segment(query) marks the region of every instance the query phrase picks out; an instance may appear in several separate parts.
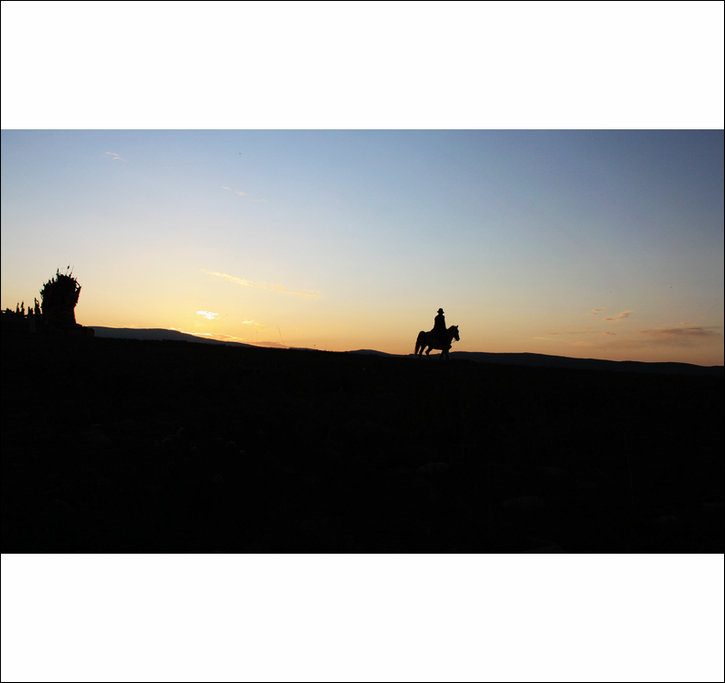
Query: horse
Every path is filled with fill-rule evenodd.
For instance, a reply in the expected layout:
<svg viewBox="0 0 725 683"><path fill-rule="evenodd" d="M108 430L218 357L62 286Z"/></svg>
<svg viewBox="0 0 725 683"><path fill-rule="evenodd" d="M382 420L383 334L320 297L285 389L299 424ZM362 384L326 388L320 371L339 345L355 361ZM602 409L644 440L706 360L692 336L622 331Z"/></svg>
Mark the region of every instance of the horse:
<svg viewBox="0 0 725 683"><path fill-rule="evenodd" d="M444 335L446 342L442 343L438 335L431 332L421 331L418 336L416 342L414 355L422 355L425 349L427 357L432 349L441 349L441 359L448 359L448 354L453 340L460 342L458 326L454 325L447 329Z"/></svg>

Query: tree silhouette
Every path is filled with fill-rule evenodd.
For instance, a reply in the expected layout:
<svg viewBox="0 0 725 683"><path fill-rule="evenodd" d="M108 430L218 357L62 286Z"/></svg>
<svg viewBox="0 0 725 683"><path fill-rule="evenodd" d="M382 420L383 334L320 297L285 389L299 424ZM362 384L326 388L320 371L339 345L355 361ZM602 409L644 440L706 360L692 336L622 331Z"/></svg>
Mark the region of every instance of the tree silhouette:
<svg viewBox="0 0 725 683"><path fill-rule="evenodd" d="M63 327L76 325L74 310L79 298L81 287L72 272L60 273L57 268L56 275L44 284L40 292L42 314L48 323Z"/></svg>

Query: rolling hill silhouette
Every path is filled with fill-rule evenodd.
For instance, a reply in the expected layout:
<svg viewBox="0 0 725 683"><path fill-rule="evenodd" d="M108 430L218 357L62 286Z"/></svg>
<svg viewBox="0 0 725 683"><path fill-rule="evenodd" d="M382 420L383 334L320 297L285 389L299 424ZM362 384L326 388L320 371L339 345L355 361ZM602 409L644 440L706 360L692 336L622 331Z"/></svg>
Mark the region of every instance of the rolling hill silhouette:
<svg viewBox="0 0 725 683"><path fill-rule="evenodd" d="M701 366L693 364L670 362L615 361L599 359L585 359L529 353L499 353L451 351L450 355L452 359L472 361L482 363L528 367L553 368L563 368L619 372L668 373L689 375L722 377L724 373L724 366ZM130 339L152 341L179 341L254 348L265 346L238 342L216 340L197 336L176 331L158 328L145 329L141 328L114 328L93 326L96 336L102 338ZM357 349L345 353L397 357L406 357L371 349Z"/></svg>
<svg viewBox="0 0 725 683"><path fill-rule="evenodd" d="M724 373L724 366L702 366L686 363L668 362L617 361L598 359L585 359L529 353L494 353L457 351L451 353L451 357L485 363L531 367L563 368L620 372L655 373L669 373L702 376L722 377Z"/></svg>
<svg viewBox="0 0 725 683"><path fill-rule="evenodd" d="M160 328L114 328L99 326L92 326L96 337L103 338L126 339L148 341L181 341L219 345L233 345L243 347L250 347L251 345L238 342L231 342L212 339L185 333L175 330L171 330Z"/></svg>

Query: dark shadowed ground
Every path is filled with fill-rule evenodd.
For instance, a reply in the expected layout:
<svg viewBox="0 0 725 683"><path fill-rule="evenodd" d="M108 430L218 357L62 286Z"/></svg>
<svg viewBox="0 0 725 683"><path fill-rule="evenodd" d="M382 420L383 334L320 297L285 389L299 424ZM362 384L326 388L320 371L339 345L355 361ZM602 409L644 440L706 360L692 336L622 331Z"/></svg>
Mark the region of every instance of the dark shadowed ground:
<svg viewBox="0 0 725 683"><path fill-rule="evenodd" d="M498 365L454 359L390 357L321 352L227 347L176 342L88 339L49 344L41 339L2 339L2 552L723 552L723 378Z"/></svg>

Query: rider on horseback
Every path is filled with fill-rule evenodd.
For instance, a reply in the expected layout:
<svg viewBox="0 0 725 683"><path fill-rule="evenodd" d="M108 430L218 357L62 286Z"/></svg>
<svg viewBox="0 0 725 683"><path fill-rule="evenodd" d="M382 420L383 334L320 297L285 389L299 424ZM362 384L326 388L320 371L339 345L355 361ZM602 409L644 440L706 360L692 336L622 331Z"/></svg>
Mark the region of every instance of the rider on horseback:
<svg viewBox="0 0 725 683"><path fill-rule="evenodd" d="M454 325L447 329L443 310L438 308L438 313L435 318L434 327L430 332L420 331L416 340L414 355L422 355L424 352L427 357L432 349L441 349L441 359L447 359L452 345L452 341L460 341L458 326Z"/></svg>
<svg viewBox="0 0 725 683"><path fill-rule="evenodd" d="M447 331L443 308L439 308L434 320L434 327L430 332L439 339L442 345L445 345L447 341L446 335Z"/></svg>

